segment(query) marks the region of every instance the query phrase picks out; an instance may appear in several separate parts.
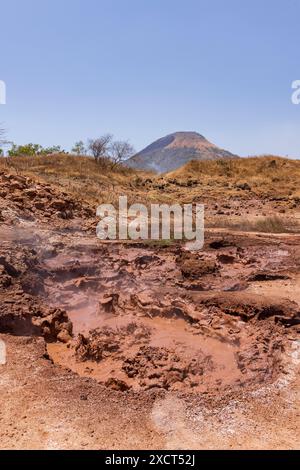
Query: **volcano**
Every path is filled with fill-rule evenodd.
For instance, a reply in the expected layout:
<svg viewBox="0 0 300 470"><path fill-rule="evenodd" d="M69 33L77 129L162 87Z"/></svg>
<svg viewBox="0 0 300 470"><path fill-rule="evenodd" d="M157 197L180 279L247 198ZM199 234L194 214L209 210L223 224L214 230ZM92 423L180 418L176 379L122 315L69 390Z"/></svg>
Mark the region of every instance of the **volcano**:
<svg viewBox="0 0 300 470"><path fill-rule="evenodd" d="M191 160L213 160L233 158L238 158L238 156L218 147L209 141L203 136L196 132L177 132L159 139L151 144L127 161L127 165L133 168L145 170L151 170L160 173L171 171L176 169L182 166Z"/></svg>

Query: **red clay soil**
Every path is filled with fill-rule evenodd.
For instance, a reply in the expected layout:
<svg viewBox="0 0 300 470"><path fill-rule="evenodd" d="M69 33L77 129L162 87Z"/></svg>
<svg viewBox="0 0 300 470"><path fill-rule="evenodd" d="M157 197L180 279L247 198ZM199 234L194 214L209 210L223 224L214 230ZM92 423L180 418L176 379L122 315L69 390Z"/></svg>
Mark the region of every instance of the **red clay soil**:
<svg viewBox="0 0 300 470"><path fill-rule="evenodd" d="M102 243L87 229L91 224L89 208L74 203L68 195L41 183L2 173L0 179L5 195L0 198L0 339L6 343L7 363L0 366L0 448L72 449L209 448L298 448L299 440L300 291L299 287L300 235L225 234L217 231L207 232L205 248L200 252L190 252L182 245L152 247L142 243L128 244ZM7 196L19 190L22 202ZM49 197L64 204L47 204Z"/></svg>

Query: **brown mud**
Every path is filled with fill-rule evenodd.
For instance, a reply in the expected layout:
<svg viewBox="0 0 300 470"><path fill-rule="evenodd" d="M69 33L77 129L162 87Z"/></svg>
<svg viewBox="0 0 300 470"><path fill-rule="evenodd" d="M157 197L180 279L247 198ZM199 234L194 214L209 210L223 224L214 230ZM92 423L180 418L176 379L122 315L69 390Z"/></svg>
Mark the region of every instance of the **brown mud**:
<svg viewBox="0 0 300 470"><path fill-rule="evenodd" d="M299 308L296 302L248 293L252 277L267 266L275 277L281 276L283 258L291 273L293 266L293 261L289 253L289 244L278 249L268 245L256 249L256 261L253 257L253 247L238 246L220 250L208 249L198 253L191 253L178 246L162 250L118 245L90 247L75 260L75 254L80 252L80 246L75 245L65 253L44 261L42 265L48 275L44 283L44 290L54 307L60 306L66 310L73 324L75 338L67 344L49 344L48 351L53 360L85 376L92 376L105 385L126 390L160 389L182 391L189 393L219 393L229 388L254 387L275 379L280 371L280 356L283 350L286 327L299 324Z"/></svg>
<svg viewBox="0 0 300 470"><path fill-rule="evenodd" d="M199 252L190 252L187 245L153 246L143 243L101 243L89 230L88 209L67 201L62 212L51 206L52 227L38 203L47 199L47 188L39 187L28 193L29 188L23 187L35 204L28 202L26 217L22 217L16 203L4 201L0 231L0 338L8 344L8 365L1 366L0 387L3 402L0 415L2 448L105 448L194 448L258 448L262 441L265 448L295 448L299 442L299 402L300 260L300 236L295 234L252 234L207 230L205 248ZM5 177L13 185L32 185L30 181ZM71 427L80 429L77 437L71 437ZM54 194L58 201L63 199L60 194ZM67 408L73 415L67 417ZM61 419L55 412L60 409Z"/></svg>

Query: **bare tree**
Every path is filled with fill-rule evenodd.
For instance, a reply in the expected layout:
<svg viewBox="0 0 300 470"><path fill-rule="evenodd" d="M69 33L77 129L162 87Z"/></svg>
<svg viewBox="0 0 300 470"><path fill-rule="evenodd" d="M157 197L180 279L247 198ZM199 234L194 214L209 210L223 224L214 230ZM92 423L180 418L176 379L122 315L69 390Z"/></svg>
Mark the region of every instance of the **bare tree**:
<svg viewBox="0 0 300 470"><path fill-rule="evenodd" d="M96 161L97 161L101 158L109 156L108 155L109 147L113 137L111 134L106 134L98 138L89 140L88 147Z"/></svg>
<svg viewBox="0 0 300 470"><path fill-rule="evenodd" d="M119 164L124 162L132 156L134 155L135 151L134 147L127 141L116 141L111 143L109 150L109 154L111 159L113 163L113 167L114 167Z"/></svg>

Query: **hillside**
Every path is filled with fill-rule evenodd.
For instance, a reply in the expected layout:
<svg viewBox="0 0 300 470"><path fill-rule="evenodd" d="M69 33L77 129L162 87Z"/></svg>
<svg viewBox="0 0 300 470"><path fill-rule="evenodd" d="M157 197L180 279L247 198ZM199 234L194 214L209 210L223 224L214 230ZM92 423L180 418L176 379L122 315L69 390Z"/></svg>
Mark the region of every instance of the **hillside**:
<svg viewBox="0 0 300 470"><path fill-rule="evenodd" d="M84 201L94 206L102 202L113 203L118 200L118 195L126 194L130 195L135 186L135 181L142 177L146 178L148 174L127 168L121 165L116 166L112 169L109 164L97 163L93 158L82 156L76 156L64 154L55 154L57 155L45 156L0 158L0 168L10 172L40 179L61 189L67 190L79 201Z"/></svg>
<svg viewBox="0 0 300 470"><path fill-rule="evenodd" d="M167 179L175 179L180 181L197 180L203 185L207 182L210 187L212 192L217 193L217 186L222 187L227 196L232 195L239 196L236 193L232 194L232 190L246 188L261 197L271 197L275 199L280 196L290 197L294 196L299 198L300 161L270 155L268 156L252 157L236 159L212 161L192 161L180 168L165 175Z"/></svg>
<svg viewBox="0 0 300 470"><path fill-rule="evenodd" d="M91 158L66 155L56 155L49 157L17 157L0 159L0 168L13 174L22 175L54 186L59 190L66 190L78 203L89 204L94 213L99 203L113 203L117 208L119 196L127 195L129 204L140 202L149 207L151 203L186 203L197 202L205 204L206 225L238 229L242 226L244 230L273 231L298 230L300 199L299 183L300 179L300 161L273 156L268 156L210 161L192 161L177 170L162 175L130 169L120 166L113 169L97 163ZM10 194L14 200L23 194Z"/></svg>
<svg viewBox="0 0 300 470"><path fill-rule="evenodd" d="M210 142L201 135L195 132L177 132L157 140L133 157L127 163L129 167L147 170L151 170L160 173L171 171L182 166L191 160L212 160L238 157L229 152L218 147Z"/></svg>

